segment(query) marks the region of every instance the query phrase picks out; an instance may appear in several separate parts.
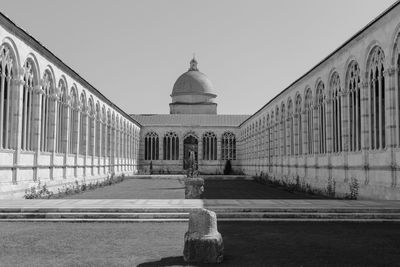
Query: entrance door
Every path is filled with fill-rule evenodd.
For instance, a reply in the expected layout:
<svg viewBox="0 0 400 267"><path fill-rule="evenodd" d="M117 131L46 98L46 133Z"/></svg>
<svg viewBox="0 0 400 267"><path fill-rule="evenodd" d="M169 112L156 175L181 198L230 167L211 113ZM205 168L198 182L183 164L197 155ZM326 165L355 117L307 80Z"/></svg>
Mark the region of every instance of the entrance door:
<svg viewBox="0 0 400 267"><path fill-rule="evenodd" d="M190 152L193 151L195 156L196 167L197 169L198 163L198 141L195 137L190 135L184 139L184 151L183 164L184 170L187 170L189 167L189 162Z"/></svg>

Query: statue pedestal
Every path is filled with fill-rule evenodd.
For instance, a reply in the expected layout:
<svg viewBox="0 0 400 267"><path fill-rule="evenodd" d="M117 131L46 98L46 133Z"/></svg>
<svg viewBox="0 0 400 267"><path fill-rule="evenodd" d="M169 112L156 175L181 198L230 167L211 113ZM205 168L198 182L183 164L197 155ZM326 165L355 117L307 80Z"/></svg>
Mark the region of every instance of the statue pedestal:
<svg viewBox="0 0 400 267"><path fill-rule="evenodd" d="M217 228L217 218L215 212L204 209L198 209L191 212L189 218L189 226L184 238L184 259L186 262L197 263L222 263L224 246L222 237Z"/></svg>
<svg viewBox="0 0 400 267"><path fill-rule="evenodd" d="M185 178L185 199L199 199L201 198L204 191L204 179L200 178Z"/></svg>

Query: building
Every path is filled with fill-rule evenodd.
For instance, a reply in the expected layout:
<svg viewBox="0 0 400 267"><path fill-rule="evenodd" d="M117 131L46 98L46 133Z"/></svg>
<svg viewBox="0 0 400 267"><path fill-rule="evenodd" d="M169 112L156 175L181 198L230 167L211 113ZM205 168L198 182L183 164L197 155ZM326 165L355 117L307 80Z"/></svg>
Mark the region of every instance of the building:
<svg viewBox="0 0 400 267"><path fill-rule="evenodd" d="M222 174L226 163L229 159L235 170L240 172L240 164L236 150L239 125L250 116L248 115L218 115L215 99L217 95L211 81L205 74L199 71L197 59L193 58L190 62L190 68L178 78L173 87L171 95L170 114L142 115L130 115L141 124L139 157L140 161L140 168L145 172L150 171L150 162L154 173L181 173L188 169L189 152L193 150L197 163L198 170L202 173L211 174Z"/></svg>
<svg viewBox="0 0 400 267"><path fill-rule="evenodd" d="M0 15L0 147L0 197L21 196L26 188L41 181L54 188L76 181L102 179L111 175L131 174L153 171L159 173L185 172L189 152L194 151L200 173L221 173L227 160L231 160L235 172L310 186L321 191L332 190L343 196L356 189L360 198L387 199L400 199L400 14L400 2L396 2L384 12L305 74L291 84L252 115L217 115L216 90L206 75L200 72L195 59L190 62L189 70L180 76L173 87L169 114L149 115L127 115L92 86L33 38L4 16Z"/></svg>
<svg viewBox="0 0 400 267"><path fill-rule="evenodd" d="M40 182L55 191L67 183L96 181L112 175L131 174L137 172L140 124L114 104L31 36L1 14L0 19L0 167L0 198L22 197L26 189Z"/></svg>

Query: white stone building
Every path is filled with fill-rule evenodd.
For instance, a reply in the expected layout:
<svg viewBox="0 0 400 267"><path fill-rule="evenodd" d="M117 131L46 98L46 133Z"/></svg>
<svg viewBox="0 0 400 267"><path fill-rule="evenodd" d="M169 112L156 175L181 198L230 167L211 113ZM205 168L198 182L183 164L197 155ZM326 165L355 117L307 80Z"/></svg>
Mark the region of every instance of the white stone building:
<svg viewBox="0 0 400 267"><path fill-rule="evenodd" d="M189 70L178 78L171 93L170 114L152 115L127 115L42 45L4 16L0 15L0 197L21 196L26 188L40 180L54 188L76 180L102 179L108 175L131 174L150 169L150 163L155 173L184 172L188 151L194 151L201 173L221 173L227 160L231 160L234 170L249 175L266 176L308 185L323 191L333 186L337 194L348 194L351 183L359 185L359 198L400 199L400 3L396 2L379 16L305 74L291 84L252 115L217 115L216 91L206 75L198 71L196 59L191 61Z"/></svg>

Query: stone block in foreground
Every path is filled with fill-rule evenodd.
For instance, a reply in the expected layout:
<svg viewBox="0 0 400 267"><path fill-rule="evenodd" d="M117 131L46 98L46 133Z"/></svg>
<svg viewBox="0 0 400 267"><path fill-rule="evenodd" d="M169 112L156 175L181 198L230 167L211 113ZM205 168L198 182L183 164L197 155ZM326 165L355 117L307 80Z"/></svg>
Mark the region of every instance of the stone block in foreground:
<svg viewBox="0 0 400 267"><path fill-rule="evenodd" d="M199 199L201 198L204 191L204 179L200 178L186 178L185 181L185 199Z"/></svg>
<svg viewBox="0 0 400 267"><path fill-rule="evenodd" d="M203 209L197 209L191 212L189 216L189 226L184 238L184 259L186 262L197 263L220 263L223 259L223 252L224 248L222 236L217 229L217 218L215 212Z"/></svg>

